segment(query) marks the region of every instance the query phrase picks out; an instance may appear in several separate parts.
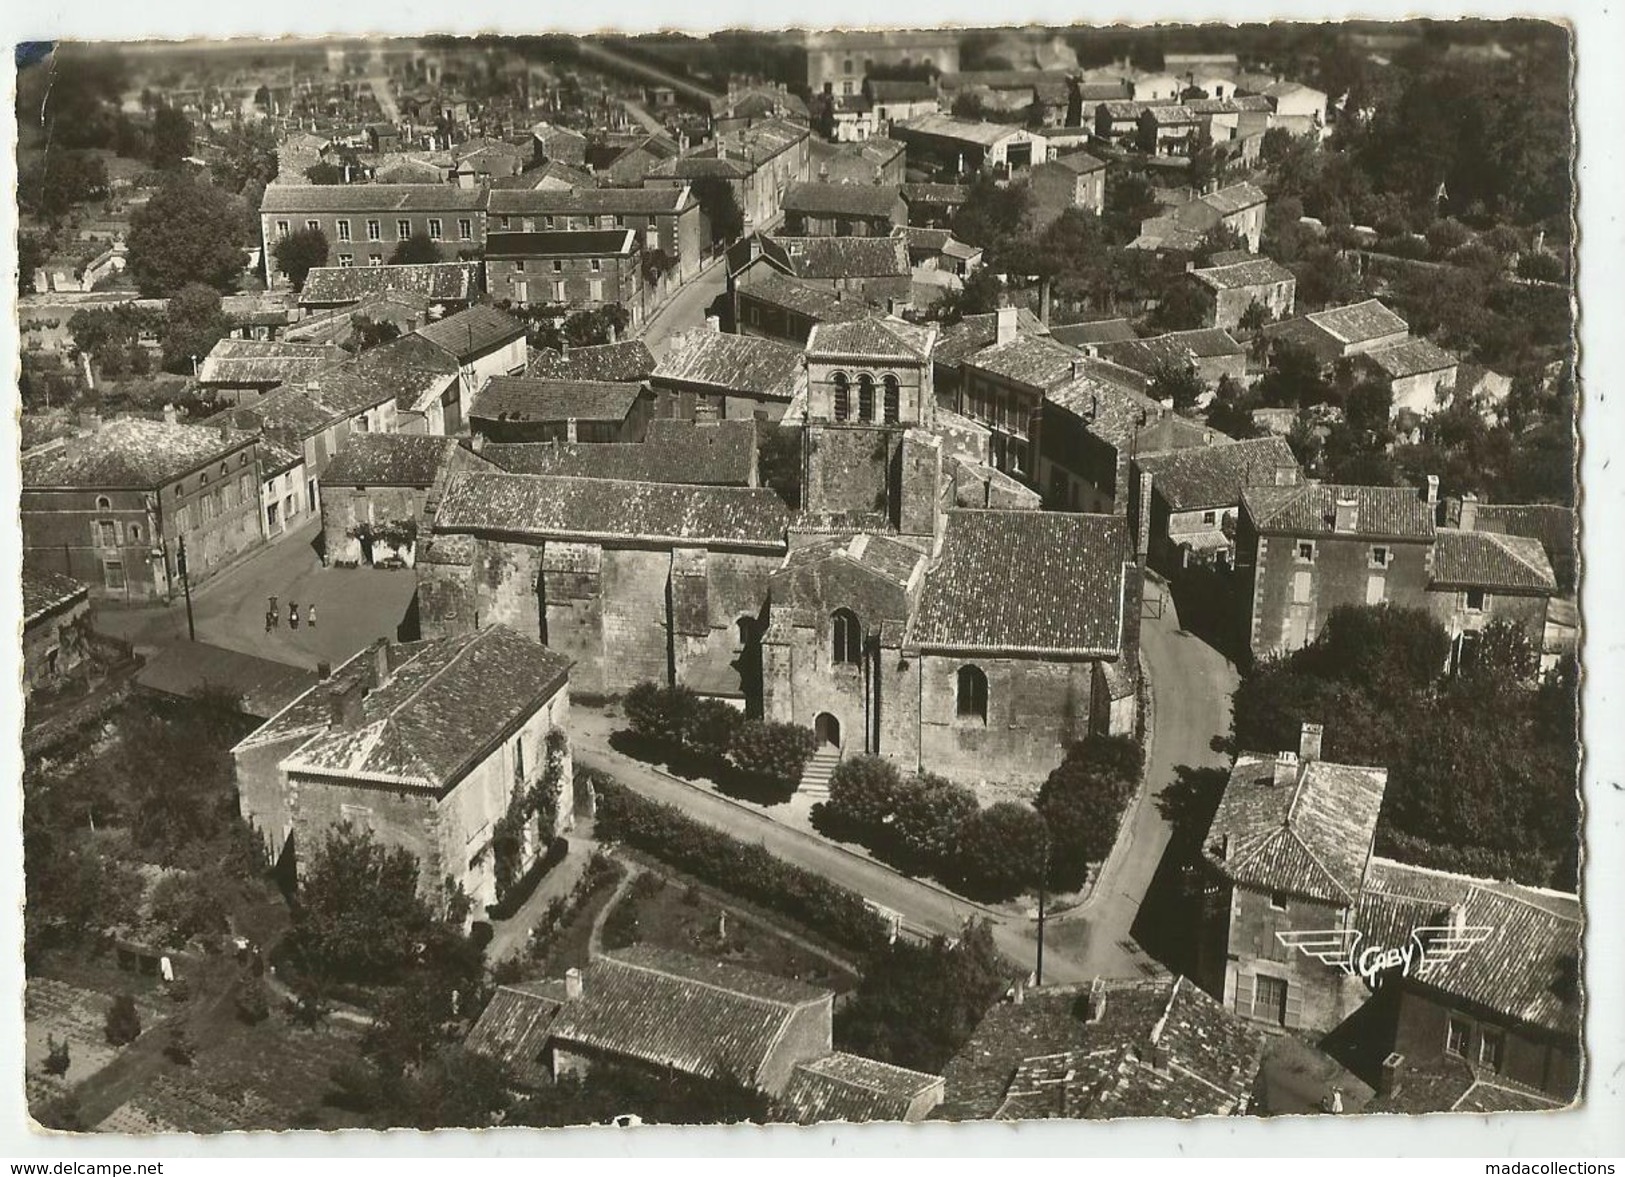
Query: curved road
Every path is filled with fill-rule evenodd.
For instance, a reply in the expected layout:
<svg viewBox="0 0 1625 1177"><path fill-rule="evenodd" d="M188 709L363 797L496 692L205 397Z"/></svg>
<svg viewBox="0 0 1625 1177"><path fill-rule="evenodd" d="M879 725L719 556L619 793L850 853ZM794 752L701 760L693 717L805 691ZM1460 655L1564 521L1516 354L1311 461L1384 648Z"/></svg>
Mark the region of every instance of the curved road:
<svg viewBox="0 0 1625 1177"><path fill-rule="evenodd" d="M1174 779L1176 767L1220 765L1224 758L1210 748L1212 737L1228 733L1230 698L1238 678L1225 657L1180 628L1170 599L1159 617L1145 619L1141 641L1150 673L1156 718L1145 786L1125 820L1124 842L1114 852L1089 900L1078 910L1050 923L1046 940L1045 982L1080 982L1097 976L1138 978L1161 969L1133 944L1129 932L1169 839L1169 831L1156 805L1156 795ZM748 842L758 842L778 857L834 879L880 904L901 912L908 928L927 933L957 934L967 919L986 912L936 888L901 875L865 857L774 819L759 809L730 800L706 788L677 780L610 748L607 738L617 724L577 713L574 756L579 764L602 771L650 798L677 806L690 816ZM1028 964L1035 959L1036 929L1032 920L1006 917L993 920L996 944L1012 960Z"/></svg>

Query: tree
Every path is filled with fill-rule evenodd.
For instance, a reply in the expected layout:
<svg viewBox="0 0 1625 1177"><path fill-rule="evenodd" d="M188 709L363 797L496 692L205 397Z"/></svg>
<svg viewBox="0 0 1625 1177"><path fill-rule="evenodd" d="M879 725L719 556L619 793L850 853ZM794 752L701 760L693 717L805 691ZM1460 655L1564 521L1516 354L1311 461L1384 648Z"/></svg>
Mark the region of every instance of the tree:
<svg viewBox="0 0 1625 1177"><path fill-rule="evenodd" d="M411 236L400 241L387 259L389 265L429 264L438 263L445 260L439 247L426 236Z"/></svg>
<svg viewBox="0 0 1625 1177"><path fill-rule="evenodd" d="M191 282L170 298L160 338L165 369L176 372L190 372L192 363L207 355L220 340L228 336L231 329L231 320L223 311L219 293L213 287Z"/></svg>
<svg viewBox="0 0 1625 1177"><path fill-rule="evenodd" d="M1091 736L1070 746L1062 764L1052 771L1041 788L1036 805L1050 832L1050 885L1061 891L1078 890L1087 880L1087 864L1103 861L1114 844L1126 803L1140 776L1142 755L1139 745L1129 736Z"/></svg>
<svg viewBox="0 0 1625 1177"><path fill-rule="evenodd" d="M301 291L310 270L327 264L329 245L324 233L318 228L309 227L293 231L276 242L271 251L278 271L286 276L295 292Z"/></svg>
<svg viewBox="0 0 1625 1177"><path fill-rule="evenodd" d="M338 165L325 161L320 161L305 170L305 178L310 184L328 186L343 184L345 180L345 170Z"/></svg>
<svg viewBox="0 0 1625 1177"><path fill-rule="evenodd" d="M119 1048L135 1040L141 1034L141 1018L133 997L127 993L115 997L105 1016L104 1034L109 1044Z"/></svg>
<svg viewBox="0 0 1625 1177"><path fill-rule="evenodd" d="M920 870L939 871L953 862L959 850L961 829L978 812L979 804L973 790L932 775L922 775L904 782L897 795L894 812L893 830L900 847Z"/></svg>
<svg viewBox="0 0 1625 1177"><path fill-rule="evenodd" d="M1209 426L1236 440L1244 440L1262 436L1263 431L1253 419L1252 412L1257 405L1257 396L1226 374L1219 382L1213 400L1208 407L1206 420Z"/></svg>
<svg viewBox="0 0 1625 1177"><path fill-rule="evenodd" d="M193 937L219 935L229 929L227 898L231 890L226 882L211 872L196 874L172 873L164 876L154 887L149 899L151 919L162 930L164 943L172 947L180 947Z"/></svg>
<svg viewBox="0 0 1625 1177"><path fill-rule="evenodd" d="M742 711L720 699L697 699L687 727L687 746L693 752L703 757L717 761L723 760L732 748L738 729L745 719Z"/></svg>
<svg viewBox="0 0 1625 1177"><path fill-rule="evenodd" d="M151 132L151 160L154 168L163 171L178 169L184 159L191 155L193 147L193 131L190 121L184 113L167 105L159 108L154 114Z"/></svg>
<svg viewBox="0 0 1625 1177"><path fill-rule="evenodd" d="M634 734L657 743L679 745L684 743L696 711L698 701L693 691L683 686L662 686L650 680L635 685L625 696L623 708Z"/></svg>
<svg viewBox="0 0 1625 1177"><path fill-rule="evenodd" d="M895 816L902 794L903 783L900 772L894 763L878 756L866 755L842 760L831 774L826 813L839 824L862 836L882 829Z"/></svg>
<svg viewBox="0 0 1625 1177"><path fill-rule="evenodd" d="M239 120L215 140L218 155L212 165L212 175L216 185L228 191L241 194L255 185L260 191L277 177L279 167L275 132L270 121L246 122ZM252 203L257 212L258 200Z"/></svg>
<svg viewBox="0 0 1625 1177"><path fill-rule="evenodd" d="M1171 400L1175 409L1181 411L1190 411L1207 391L1206 385L1192 363L1181 363L1172 359L1162 359L1157 362L1151 374L1150 395L1156 400Z"/></svg>
<svg viewBox="0 0 1625 1177"><path fill-rule="evenodd" d="M992 269L985 266L973 272L958 290L951 290L932 306L931 316L946 324L956 323L968 315L992 313L1001 305L1005 291L1004 283Z"/></svg>
<svg viewBox="0 0 1625 1177"><path fill-rule="evenodd" d="M370 833L345 823L330 830L310 857L293 906L292 944L300 964L321 978L366 983L386 983L398 979L418 958L419 947L429 939L438 919L419 892L420 872L417 858L405 849L387 848Z"/></svg>
<svg viewBox="0 0 1625 1177"><path fill-rule="evenodd" d="M246 263L242 247L246 209L241 201L202 181L177 175L155 193L145 207L133 214L128 246L128 269L145 297L166 297L191 282L202 282L224 292L234 289Z"/></svg>
<svg viewBox="0 0 1625 1177"><path fill-rule="evenodd" d="M1150 316L1151 323L1162 331L1178 331L1199 328L1206 322L1211 311L1210 299L1192 282L1184 281L1176 284L1166 293Z"/></svg>
<svg viewBox="0 0 1625 1177"><path fill-rule="evenodd" d="M1030 806L1005 800L981 810L962 825L960 832L960 848L956 868L968 893L999 900L1013 898L1038 882L1045 851L1047 835L1042 818Z"/></svg>
<svg viewBox="0 0 1625 1177"><path fill-rule="evenodd" d="M1202 235L1192 256L1192 260L1198 268L1210 265L1214 256L1221 253L1248 250L1248 241L1240 232L1221 222L1213 226Z"/></svg>
<svg viewBox="0 0 1625 1177"><path fill-rule="evenodd" d="M17 200L21 208L54 221L68 213L76 205L107 198L109 186L105 163L101 157L91 152L60 150L46 152L20 169L17 181Z"/></svg>
<svg viewBox="0 0 1625 1177"><path fill-rule="evenodd" d="M1241 331L1250 334L1255 334L1261 331L1271 320L1271 315L1265 306L1254 299L1243 312L1238 321L1238 326Z"/></svg>
<svg viewBox="0 0 1625 1177"><path fill-rule="evenodd" d="M350 335L345 345L346 349L356 353L391 341L400 337L401 333L400 327L394 322L389 320L374 320L367 316L361 315L352 318Z"/></svg>
<svg viewBox="0 0 1625 1177"><path fill-rule="evenodd" d="M1425 609L1385 605L1375 606L1338 606L1328 615L1317 639L1304 656L1303 663L1323 677L1365 688L1381 698L1401 698L1425 687L1441 675L1451 643L1447 632Z"/></svg>
<svg viewBox="0 0 1625 1177"><path fill-rule="evenodd" d="M788 723L771 723L750 719L741 723L735 733L730 755L735 765L742 771L786 789L794 789L817 747L817 738L810 728Z"/></svg>
<svg viewBox="0 0 1625 1177"><path fill-rule="evenodd" d="M1264 405L1300 408L1323 403L1329 398L1331 387L1322 374L1320 362L1306 346L1282 339L1275 342L1271 349L1268 369L1255 388Z"/></svg>
<svg viewBox="0 0 1625 1177"><path fill-rule="evenodd" d="M709 228L709 243L713 246L730 243L740 237L744 230L744 213L732 186L726 179L716 176L705 176L697 179L691 184L691 190L700 207L701 214Z"/></svg>
<svg viewBox="0 0 1625 1177"><path fill-rule="evenodd" d="M1016 237L1026 229L1032 204L1031 190L1024 182L1001 186L988 174L978 176L971 184L965 201L953 217L951 228L955 238L997 254L1000 245Z"/></svg>

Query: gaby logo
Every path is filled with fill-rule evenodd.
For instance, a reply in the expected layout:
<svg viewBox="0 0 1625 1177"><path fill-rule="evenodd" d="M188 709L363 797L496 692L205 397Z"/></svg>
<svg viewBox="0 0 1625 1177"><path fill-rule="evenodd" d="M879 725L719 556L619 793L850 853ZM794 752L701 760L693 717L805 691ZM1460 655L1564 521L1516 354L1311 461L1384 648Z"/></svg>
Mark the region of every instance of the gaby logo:
<svg viewBox="0 0 1625 1177"><path fill-rule="evenodd" d="M1293 948L1349 975L1360 977L1369 988L1376 989L1388 975L1408 976L1424 979L1437 967L1459 958L1494 934L1494 929L1486 926L1439 925L1414 928L1407 943L1397 947L1378 945L1359 946L1364 935L1357 929L1332 929L1312 931L1284 931L1276 933L1277 940L1285 947Z"/></svg>

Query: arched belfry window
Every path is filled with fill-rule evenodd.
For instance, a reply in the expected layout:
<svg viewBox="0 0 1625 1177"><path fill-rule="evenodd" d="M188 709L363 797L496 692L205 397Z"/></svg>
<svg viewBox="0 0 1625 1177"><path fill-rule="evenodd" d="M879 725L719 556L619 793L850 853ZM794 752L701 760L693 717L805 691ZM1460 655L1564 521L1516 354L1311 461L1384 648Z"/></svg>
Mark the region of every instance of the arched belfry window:
<svg viewBox="0 0 1625 1177"><path fill-rule="evenodd" d="M884 423L889 424L897 424L900 419L900 387L898 379L894 375L888 374L883 377L883 393Z"/></svg>
<svg viewBox="0 0 1625 1177"><path fill-rule="evenodd" d="M861 662L862 648L862 633L860 621L852 611L842 608L832 613L832 661L837 664L857 665Z"/></svg>
<svg viewBox="0 0 1625 1177"><path fill-rule="evenodd" d="M865 422L871 422L875 420L875 393L873 377L866 373L858 376L859 419Z"/></svg>
<svg viewBox="0 0 1625 1177"><path fill-rule="evenodd" d="M846 421L850 414L850 387L847 373L837 371L832 376L833 390L833 414L836 421Z"/></svg>
<svg viewBox="0 0 1625 1177"><path fill-rule="evenodd" d="M957 675L957 715L963 719L975 719L985 723L988 715L988 681L984 672L977 666L967 665L960 668Z"/></svg>

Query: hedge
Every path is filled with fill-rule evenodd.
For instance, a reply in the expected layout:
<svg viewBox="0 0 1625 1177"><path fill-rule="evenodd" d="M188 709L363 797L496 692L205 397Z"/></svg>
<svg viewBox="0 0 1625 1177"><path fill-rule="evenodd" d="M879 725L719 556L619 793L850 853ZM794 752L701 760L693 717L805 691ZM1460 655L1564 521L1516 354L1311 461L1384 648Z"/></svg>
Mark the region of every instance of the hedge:
<svg viewBox="0 0 1625 1177"><path fill-rule="evenodd" d="M697 878L769 908L825 936L836 943L866 953L886 945L889 933L883 920L866 906L861 895L775 857L759 844L749 844L692 819L673 806L648 800L600 773L594 777L597 800L596 831L599 839L621 841Z"/></svg>

